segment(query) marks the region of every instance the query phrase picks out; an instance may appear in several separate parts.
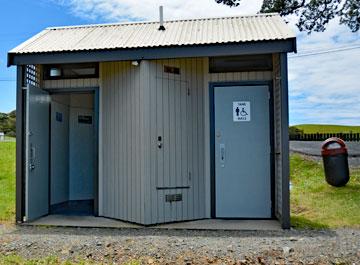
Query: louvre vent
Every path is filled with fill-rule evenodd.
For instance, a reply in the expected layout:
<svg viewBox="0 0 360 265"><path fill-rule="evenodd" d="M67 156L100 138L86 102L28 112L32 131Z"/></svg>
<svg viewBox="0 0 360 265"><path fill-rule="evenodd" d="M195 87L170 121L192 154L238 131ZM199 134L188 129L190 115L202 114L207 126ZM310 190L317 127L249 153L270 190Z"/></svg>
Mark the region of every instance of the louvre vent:
<svg viewBox="0 0 360 265"><path fill-rule="evenodd" d="M167 194L166 196L165 194L165 198L166 202L171 202L182 201L182 194Z"/></svg>
<svg viewBox="0 0 360 265"><path fill-rule="evenodd" d="M164 66L164 71L165 73L178 74L179 76L180 72L180 68L176 67L168 66Z"/></svg>

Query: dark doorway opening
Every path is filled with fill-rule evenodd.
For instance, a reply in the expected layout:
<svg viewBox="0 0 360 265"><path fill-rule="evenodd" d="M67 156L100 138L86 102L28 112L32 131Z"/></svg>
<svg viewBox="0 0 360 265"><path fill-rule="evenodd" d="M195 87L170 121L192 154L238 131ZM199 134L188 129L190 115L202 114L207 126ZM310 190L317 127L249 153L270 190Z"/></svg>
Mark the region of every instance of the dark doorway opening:
<svg viewBox="0 0 360 265"><path fill-rule="evenodd" d="M49 202L49 214L76 215L96 215L95 202L97 198L97 139L96 135L97 131L97 114L95 104L96 99L94 92L87 92L68 92L51 94L50 121L50 163Z"/></svg>

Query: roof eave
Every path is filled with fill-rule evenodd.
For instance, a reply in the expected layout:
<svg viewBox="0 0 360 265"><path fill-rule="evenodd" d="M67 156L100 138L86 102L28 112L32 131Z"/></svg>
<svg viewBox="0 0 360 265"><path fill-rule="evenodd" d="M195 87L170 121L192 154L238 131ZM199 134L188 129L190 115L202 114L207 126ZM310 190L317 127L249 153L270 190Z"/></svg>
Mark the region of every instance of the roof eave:
<svg viewBox="0 0 360 265"><path fill-rule="evenodd" d="M249 42L196 45L156 47L148 48L100 50L82 51L62 52L36 53L15 53L9 52L7 65L44 64L49 64L95 62L117 61L128 60L173 58L196 57L219 56L225 56L251 54L267 53L288 52L296 52L296 37L281 40L253 41Z"/></svg>

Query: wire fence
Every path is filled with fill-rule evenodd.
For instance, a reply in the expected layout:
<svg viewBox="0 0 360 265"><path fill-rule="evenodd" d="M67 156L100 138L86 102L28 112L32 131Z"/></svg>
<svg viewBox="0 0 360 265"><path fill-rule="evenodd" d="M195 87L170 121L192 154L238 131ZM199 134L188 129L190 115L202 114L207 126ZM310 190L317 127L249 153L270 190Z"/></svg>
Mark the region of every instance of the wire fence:
<svg viewBox="0 0 360 265"><path fill-rule="evenodd" d="M360 133L302 133L300 134L291 134L289 135L289 139L295 141L323 141L331 137L337 137L345 141L360 141Z"/></svg>

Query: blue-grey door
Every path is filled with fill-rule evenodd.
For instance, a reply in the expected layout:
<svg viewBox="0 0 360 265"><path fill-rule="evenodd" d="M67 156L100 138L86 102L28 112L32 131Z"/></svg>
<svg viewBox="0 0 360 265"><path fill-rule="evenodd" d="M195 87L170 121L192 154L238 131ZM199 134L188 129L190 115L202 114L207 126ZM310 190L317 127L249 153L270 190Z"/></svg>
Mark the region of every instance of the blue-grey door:
<svg viewBox="0 0 360 265"><path fill-rule="evenodd" d="M215 122L215 130L214 134L215 140L215 201L216 217L221 218L271 218L271 172L270 159L271 145L270 141L269 96L269 86L214 86Z"/></svg>
<svg viewBox="0 0 360 265"><path fill-rule="evenodd" d="M31 86L27 87L26 100L26 153L25 151L26 159L25 172L26 172L25 195L26 204L25 211L27 221L30 221L47 214L49 209L49 106L50 98L47 92L38 88Z"/></svg>

